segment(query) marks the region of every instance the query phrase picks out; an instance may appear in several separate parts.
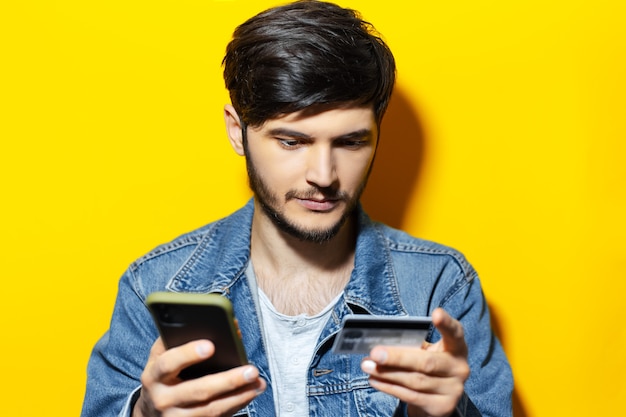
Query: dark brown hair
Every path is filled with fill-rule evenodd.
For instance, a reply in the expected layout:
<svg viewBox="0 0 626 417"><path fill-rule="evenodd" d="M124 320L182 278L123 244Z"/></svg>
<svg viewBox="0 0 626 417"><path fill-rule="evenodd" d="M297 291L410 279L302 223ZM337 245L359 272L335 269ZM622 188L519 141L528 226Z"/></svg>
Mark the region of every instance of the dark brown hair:
<svg viewBox="0 0 626 417"><path fill-rule="evenodd" d="M316 106L330 106L347 104L372 105L379 124L389 103L395 80L395 62L392 53L371 24L361 19L359 13L327 2L304 0L269 9L249 19L235 30L223 61L225 82L233 105L245 125L259 126L269 119Z"/></svg>

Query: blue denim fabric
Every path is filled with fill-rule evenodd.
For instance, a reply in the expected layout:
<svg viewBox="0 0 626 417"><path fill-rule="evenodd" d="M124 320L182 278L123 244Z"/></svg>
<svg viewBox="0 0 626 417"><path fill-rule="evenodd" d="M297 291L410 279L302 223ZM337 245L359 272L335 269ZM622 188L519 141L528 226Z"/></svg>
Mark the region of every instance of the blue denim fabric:
<svg viewBox="0 0 626 417"><path fill-rule="evenodd" d="M375 390L368 383L368 376L360 370L361 355L333 355L329 348L344 316L354 312L378 315L429 315L437 307L442 307L462 322L469 351L470 376L465 385L465 394L457 407L457 414L464 416L510 416L513 381L510 367L500 344L491 331L489 313L476 273L461 254L450 248L412 237L402 232L374 222L359 207L359 228L354 269L343 296L334 307L331 318L322 332L309 368L307 390L311 416L406 416L406 406L393 397ZM268 383L268 389L237 414L263 417L275 415L271 386L272 382L252 292L244 272L249 261L250 229L254 205L252 199L245 207L228 217L185 235L157 248L131 265L121 279L110 328L96 344L89 361L87 387L82 413L84 417L129 415L140 388L140 376L147 360L151 346L158 335L145 304L146 295L154 291L220 293L231 300L239 323L249 360L259 368L261 375ZM431 329L428 338L433 343L441 338L436 329Z"/></svg>

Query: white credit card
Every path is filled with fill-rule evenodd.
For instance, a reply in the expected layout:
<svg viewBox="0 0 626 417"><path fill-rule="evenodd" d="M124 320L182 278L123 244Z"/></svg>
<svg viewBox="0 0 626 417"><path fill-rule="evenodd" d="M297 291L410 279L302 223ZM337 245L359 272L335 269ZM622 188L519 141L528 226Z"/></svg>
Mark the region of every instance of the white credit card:
<svg viewBox="0 0 626 417"><path fill-rule="evenodd" d="M368 354L374 346L380 345L401 346L412 346L421 347L429 331L432 321L430 317L407 316L383 316L361 315L349 315L344 317L341 330L337 335L332 348L333 353L340 354Z"/></svg>

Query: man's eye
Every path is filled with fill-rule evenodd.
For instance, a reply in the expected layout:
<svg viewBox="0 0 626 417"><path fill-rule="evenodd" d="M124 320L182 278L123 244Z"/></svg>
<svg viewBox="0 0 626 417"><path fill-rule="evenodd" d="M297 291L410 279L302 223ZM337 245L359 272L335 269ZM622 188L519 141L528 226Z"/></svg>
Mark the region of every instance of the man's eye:
<svg viewBox="0 0 626 417"><path fill-rule="evenodd" d="M346 147L344 148L356 149L360 148L366 145L368 141L362 140L346 140L342 142L341 141L341 146Z"/></svg>
<svg viewBox="0 0 626 417"><path fill-rule="evenodd" d="M296 147L301 144L301 142L297 140L293 139L284 139L278 138L278 140L281 145L282 146L286 148L292 148Z"/></svg>

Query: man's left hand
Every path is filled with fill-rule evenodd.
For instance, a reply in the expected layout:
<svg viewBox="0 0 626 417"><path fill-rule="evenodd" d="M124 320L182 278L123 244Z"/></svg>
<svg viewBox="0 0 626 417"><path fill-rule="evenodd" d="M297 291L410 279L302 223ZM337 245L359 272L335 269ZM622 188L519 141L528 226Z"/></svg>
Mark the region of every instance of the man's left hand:
<svg viewBox="0 0 626 417"><path fill-rule="evenodd" d="M408 404L409 417L423 417L427 416L440 417L451 416L464 391L464 384L469 376L470 371L467 359L467 346L465 342L463 328L460 322L454 319L442 309L438 308L432 314L433 323L442 335L442 339L436 343L417 347L377 346L370 352L370 356L362 362L362 369L370 375L370 383L374 388L394 396Z"/></svg>

